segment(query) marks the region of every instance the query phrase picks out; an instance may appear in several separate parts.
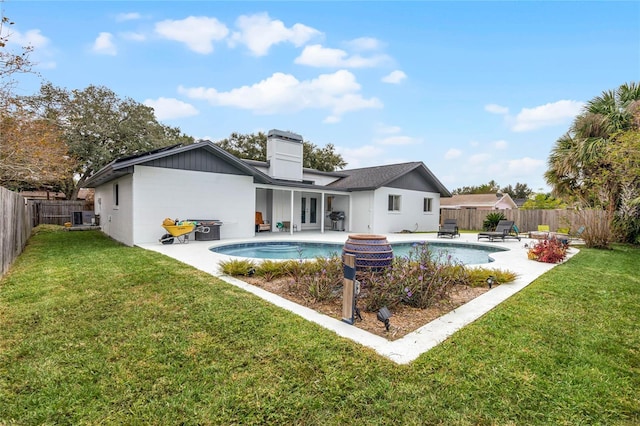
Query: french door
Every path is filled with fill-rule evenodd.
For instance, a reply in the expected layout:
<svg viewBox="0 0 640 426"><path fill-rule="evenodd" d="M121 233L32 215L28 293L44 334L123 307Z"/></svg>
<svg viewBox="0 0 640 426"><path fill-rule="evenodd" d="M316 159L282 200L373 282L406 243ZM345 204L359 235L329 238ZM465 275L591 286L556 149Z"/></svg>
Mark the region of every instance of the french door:
<svg viewBox="0 0 640 426"><path fill-rule="evenodd" d="M305 224L317 224L317 211L318 201L317 197L304 197L304 195L301 199L301 223L304 227Z"/></svg>

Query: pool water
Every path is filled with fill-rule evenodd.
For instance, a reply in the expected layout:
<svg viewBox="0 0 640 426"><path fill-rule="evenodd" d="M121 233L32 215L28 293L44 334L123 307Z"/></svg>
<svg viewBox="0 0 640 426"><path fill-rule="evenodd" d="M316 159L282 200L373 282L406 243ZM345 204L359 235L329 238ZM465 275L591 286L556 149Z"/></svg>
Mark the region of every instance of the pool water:
<svg viewBox="0 0 640 426"><path fill-rule="evenodd" d="M226 255L250 258L269 259L313 259L317 257L328 257L342 254L343 244L332 243L294 242L257 242L225 245L211 248L211 251ZM439 242L427 242L433 256L451 256L453 260L466 264L482 264L491 262L490 254L501 251L505 251L507 249L496 247L491 247L473 244L462 244ZM392 243L394 256L408 256L416 244L424 244L424 242L412 242Z"/></svg>

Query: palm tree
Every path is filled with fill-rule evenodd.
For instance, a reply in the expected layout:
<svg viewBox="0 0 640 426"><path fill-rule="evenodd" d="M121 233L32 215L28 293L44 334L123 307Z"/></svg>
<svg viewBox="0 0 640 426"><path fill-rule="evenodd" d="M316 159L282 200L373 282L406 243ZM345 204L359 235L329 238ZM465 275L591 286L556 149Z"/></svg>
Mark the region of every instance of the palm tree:
<svg viewBox="0 0 640 426"><path fill-rule="evenodd" d="M601 178L603 170L609 167L605 154L605 147L614 141L616 134L638 128L640 105L640 84L633 82L623 84L616 90L605 91L599 96L587 102L582 113L576 117L568 132L557 140L548 159L548 169L544 177L552 187L555 196L577 196L591 206L597 204L606 205L610 211L615 211L618 183L611 181L603 182Z"/></svg>

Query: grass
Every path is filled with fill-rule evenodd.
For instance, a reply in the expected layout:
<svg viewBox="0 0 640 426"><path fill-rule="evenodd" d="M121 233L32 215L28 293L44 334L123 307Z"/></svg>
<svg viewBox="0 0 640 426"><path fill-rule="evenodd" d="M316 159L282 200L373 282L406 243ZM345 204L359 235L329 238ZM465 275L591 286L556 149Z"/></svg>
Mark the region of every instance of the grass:
<svg viewBox="0 0 640 426"><path fill-rule="evenodd" d="M59 232L39 230L0 285L0 424L342 424L573 425L627 425L640 423L640 330L638 323L640 280L637 273L638 249L620 245L609 251L584 250L537 281L411 364L399 366L354 343L208 275L160 254L121 246L97 232Z"/></svg>

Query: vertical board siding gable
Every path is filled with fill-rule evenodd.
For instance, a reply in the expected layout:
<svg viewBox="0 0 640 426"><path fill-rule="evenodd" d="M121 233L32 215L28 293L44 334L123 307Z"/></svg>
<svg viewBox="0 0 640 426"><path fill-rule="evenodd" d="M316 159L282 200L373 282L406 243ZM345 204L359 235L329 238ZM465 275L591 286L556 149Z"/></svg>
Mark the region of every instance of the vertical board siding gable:
<svg viewBox="0 0 640 426"><path fill-rule="evenodd" d="M426 177L419 170L415 169L385 185L387 187L410 190L429 192L439 192L435 185Z"/></svg>
<svg viewBox="0 0 640 426"><path fill-rule="evenodd" d="M234 166L217 156L204 149L188 151L154 160L144 163L145 166L197 171L215 173L241 175L247 175L247 173Z"/></svg>

